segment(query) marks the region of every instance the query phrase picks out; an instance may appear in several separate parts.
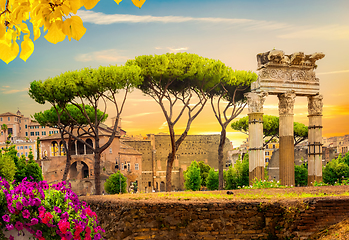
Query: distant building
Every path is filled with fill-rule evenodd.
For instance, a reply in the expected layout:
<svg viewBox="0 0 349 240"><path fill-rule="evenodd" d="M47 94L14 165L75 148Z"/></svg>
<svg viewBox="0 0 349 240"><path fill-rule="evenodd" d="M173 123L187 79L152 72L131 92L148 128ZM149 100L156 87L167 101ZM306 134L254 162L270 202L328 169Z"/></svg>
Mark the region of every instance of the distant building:
<svg viewBox="0 0 349 240"><path fill-rule="evenodd" d="M4 144L11 133L11 142L16 144L21 141L36 141L37 138L48 136L53 134L58 133L58 130L50 127L40 126L37 122L33 121L28 117L24 117L19 110L15 113L8 112L0 114L0 125L6 124L7 130L1 130L0 140L0 144Z"/></svg>

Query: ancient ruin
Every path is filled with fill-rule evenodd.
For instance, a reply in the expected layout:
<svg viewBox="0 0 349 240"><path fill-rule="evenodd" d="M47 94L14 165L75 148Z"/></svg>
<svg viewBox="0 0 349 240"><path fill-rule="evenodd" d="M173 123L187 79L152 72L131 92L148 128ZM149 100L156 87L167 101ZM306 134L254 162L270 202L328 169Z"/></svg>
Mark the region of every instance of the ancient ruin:
<svg viewBox="0 0 349 240"><path fill-rule="evenodd" d="M316 78L314 70L318 66L314 63L325 56L323 53L317 53L306 55L302 52L297 52L287 56L282 50L273 50L268 52L258 54L257 58L259 75L257 81L252 84L250 93L245 94L248 102L249 128L249 144L250 163L249 170L250 182L255 178L260 179L264 179L264 167L263 128L263 106L265 99L268 95L277 95L279 102L279 132L280 154L280 176L281 184L290 186L295 184L294 173L294 162L293 109L296 96L306 96L308 100L309 135L308 140L308 185L322 180L322 97L319 93L320 87L319 79Z"/></svg>

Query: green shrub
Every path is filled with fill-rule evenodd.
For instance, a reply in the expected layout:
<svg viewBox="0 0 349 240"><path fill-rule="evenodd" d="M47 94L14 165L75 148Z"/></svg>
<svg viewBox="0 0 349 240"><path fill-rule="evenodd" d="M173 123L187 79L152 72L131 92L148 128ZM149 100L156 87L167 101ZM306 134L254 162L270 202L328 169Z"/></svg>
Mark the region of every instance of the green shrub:
<svg viewBox="0 0 349 240"><path fill-rule="evenodd" d="M1 153L0 158L0 175L1 177L6 179L8 182L12 182L14 178L16 171L16 166L13 160L10 156L4 154L3 156Z"/></svg>
<svg viewBox="0 0 349 240"><path fill-rule="evenodd" d="M197 162L193 160L191 164L185 172L184 175L185 182L184 183L186 190L189 190L196 191L200 189L202 181L200 174L200 169Z"/></svg>
<svg viewBox="0 0 349 240"><path fill-rule="evenodd" d="M230 166L228 170L224 173L225 183L225 187L227 190L241 188L247 186L249 186L249 157L246 153L242 161L238 159L235 164L234 167Z"/></svg>
<svg viewBox="0 0 349 240"><path fill-rule="evenodd" d="M337 159L334 159L327 164L327 165L323 167L323 182L332 185L339 183L339 184L345 179L349 178L349 168L348 164L345 163L347 155L343 159L340 153Z"/></svg>
<svg viewBox="0 0 349 240"><path fill-rule="evenodd" d="M208 176L210 169L210 167L207 163L206 165L203 161L199 161L201 162L198 162L198 165L200 169L200 174L202 181L201 186L206 186L206 180Z"/></svg>
<svg viewBox="0 0 349 240"><path fill-rule="evenodd" d="M304 164L300 164L302 165L295 165L295 186L307 186L308 178L308 170L306 165Z"/></svg>
<svg viewBox="0 0 349 240"><path fill-rule="evenodd" d="M120 173L120 171L118 171L118 172L111 175L106 181L104 185L105 191L110 194L116 194L120 193L120 178L121 180L121 191L122 193L126 193L127 183L127 178Z"/></svg>
<svg viewBox="0 0 349 240"><path fill-rule="evenodd" d="M219 176L218 172L214 171L214 169L212 168L210 168L207 179L206 180L206 186L208 190L218 190L219 184Z"/></svg>

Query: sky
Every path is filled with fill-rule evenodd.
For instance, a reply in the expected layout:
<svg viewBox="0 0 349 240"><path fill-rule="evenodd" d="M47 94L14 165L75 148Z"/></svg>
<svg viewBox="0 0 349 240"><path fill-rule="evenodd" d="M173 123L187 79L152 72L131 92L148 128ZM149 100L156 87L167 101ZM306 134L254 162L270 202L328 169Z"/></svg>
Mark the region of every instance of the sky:
<svg viewBox="0 0 349 240"><path fill-rule="evenodd" d="M349 0L295 0L291 1L275 0L146 0L141 9L134 6L130 0L123 0L118 6L113 0L101 0L96 7L88 11L82 9L77 13L83 20L87 30L84 36L78 41L68 39L56 44L48 43L44 37L45 33L36 41L34 53L26 62L18 58L8 64L0 61L0 113L9 112L15 113L18 109L26 116L32 115L36 112L49 109L51 105L40 105L28 96L28 88L31 81L48 79L67 71L91 67L114 65L122 65L128 60L140 55L147 55L183 52L194 53L207 58L218 59L233 69L257 71L256 54L274 49L283 50L287 55L297 51L309 54L322 51L326 56L317 62L316 74L320 81L320 92L323 96L323 137L349 135L349 13ZM168 132L166 122L159 106L150 97L144 96L139 90L134 90L128 97L122 116L122 128L130 135L144 135L150 133ZM220 127L212 112L210 105L206 105L203 111L193 123L189 134L220 134ZM306 97L296 97L294 113L294 120L308 125ZM276 96L268 96L264 106L264 114L278 115L278 101ZM236 148L248 136L234 131L228 126L228 137ZM176 133L181 133L185 127L181 121L176 129ZM247 108L238 117L246 116ZM112 110L108 110L111 117L115 114Z"/></svg>

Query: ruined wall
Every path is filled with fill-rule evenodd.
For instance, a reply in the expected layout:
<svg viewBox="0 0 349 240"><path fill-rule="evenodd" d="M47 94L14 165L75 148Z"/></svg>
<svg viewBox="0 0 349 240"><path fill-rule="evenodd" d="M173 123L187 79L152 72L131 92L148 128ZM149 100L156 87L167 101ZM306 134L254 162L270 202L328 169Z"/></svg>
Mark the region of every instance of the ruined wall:
<svg viewBox="0 0 349 240"><path fill-rule="evenodd" d="M244 202L238 201L216 202L156 202L136 200L131 200L120 202L116 200L101 201L99 198L85 197L80 199L86 201L97 214L102 227L106 229L105 238L109 240L124 239L221 239L309 239L316 233L344 219L349 211L349 197L311 198L300 200L286 200L275 202L258 201Z"/></svg>
<svg viewBox="0 0 349 240"><path fill-rule="evenodd" d="M148 140L138 141L123 141L143 154L142 184L148 189L143 188L141 191L150 192L153 188L157 191L162 191L165 189L166 177L166 167L168 156L171 150L170 139L169 135L148 135ZM203 161L207 164L216 169L218 169L218 148L220 137L220 135L188 135L180 146L173 165L172 176L172 190L183 190L183 173L191 163L193 161ZM227 153L231 148L230 142L227 138L224 148L224 158L223 162L225 169L226 167ZM176 136L177 139L180 136Z"/></svg>

